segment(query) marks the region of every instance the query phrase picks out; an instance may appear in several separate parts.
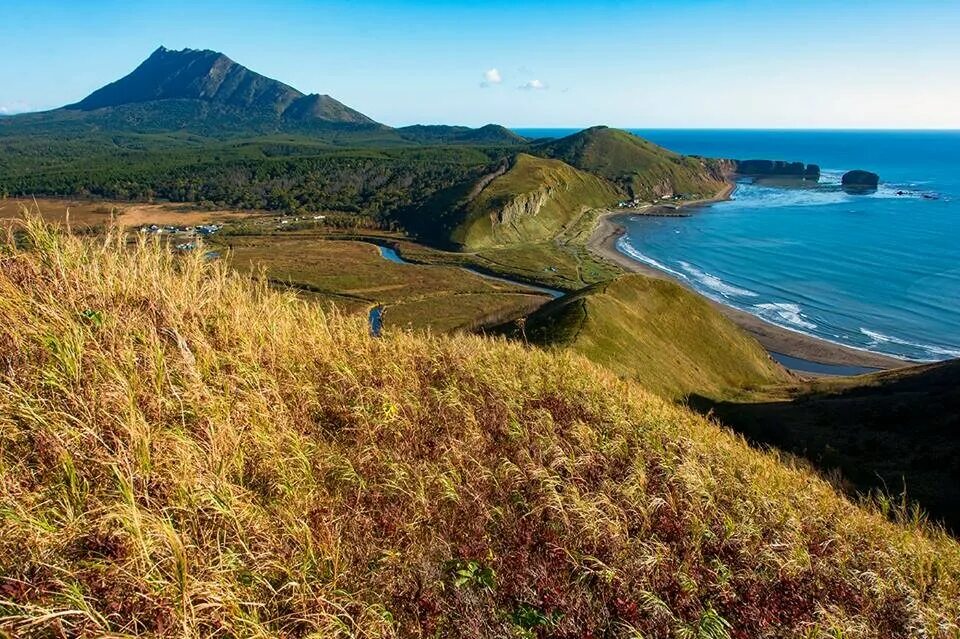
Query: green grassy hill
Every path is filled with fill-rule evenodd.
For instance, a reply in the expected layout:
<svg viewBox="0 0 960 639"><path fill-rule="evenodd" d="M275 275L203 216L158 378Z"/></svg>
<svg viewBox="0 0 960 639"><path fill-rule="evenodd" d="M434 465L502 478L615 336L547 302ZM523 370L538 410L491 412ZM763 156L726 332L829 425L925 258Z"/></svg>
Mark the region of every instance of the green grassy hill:
<svg viewBox="0 0 960 639"><path fill-rule="evenodd" d="M624 377L638 380L647 388L678 399L692 393L718 396L738 389L786 382L790 377L769 356L758 343L725 318L701 297L672 282L638 275L624 275L613 281L597 284L550 303L528 318L525 329L529 339L536 344L568 348Z"/></svg>
<svg viewBox="0 0 960 639"><path fill-rule="evenodd" d="M700 197L712 197L725 185L721 163L717 161L679 155L644 139L622 130L600 126L587 129L567 137L538 144L531 151L538 155L559 159L579 169L593 173L612 181L633 197L649 199L665 195L681 194Z"/></svg>
<svg viewBox="0 0 960 639"><path fill-rule="evenodd" d="M374 340L362 318L346 318L257 284L196 253L179 257L151 243L128 244L121 236L82 241L34 224L17 242L0 245L0 542L0 633L7 636L482 637L829 637L948 637L957 633L960 610L960 544L936 529L907 520L893 524L871 507L854 505L813 474L754 450L712 423L572 354L553 354L476 336L433 337L399 331Z"/></svg>
<svg viewBox="0 0 960 639"><path fill-rule="evenodd" d="M451 237L454 242L471 249L527 242L536 242L552 239L566 227L577 221L585 211L615 203L618 197L616 189L605 180L576 169L560 161L541 158L522 153L517 156L508 170L488 183L464 207L460 224L453 230Z"/></svg>

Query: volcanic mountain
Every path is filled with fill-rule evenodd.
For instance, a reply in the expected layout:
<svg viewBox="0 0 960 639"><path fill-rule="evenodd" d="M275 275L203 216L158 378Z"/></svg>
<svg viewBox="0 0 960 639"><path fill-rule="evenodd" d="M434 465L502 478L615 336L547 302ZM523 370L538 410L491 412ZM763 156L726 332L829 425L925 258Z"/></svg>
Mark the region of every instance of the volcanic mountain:
<svg viewBox="0 0 960 639"><path fill-rule="evenodd" d="M198 100L256 114L281 116L296 120L316 119L339 123L374 124L373 120L326 95L306 95L287 85L254 72L235 62L224 54L210 50L170 50L161 46L130 74L97 90L79 102L65 108L87 111L130 104L174 100Z"/></svg>
<svg viewBox="0 0 960 639"><path fill-rule="evenodd" d="M171 50L161 46L128 75L97 90L78 102L53 110L6 117L0 127L0 137L31 136L79 137L135 133L184 133L221 139L276 134L303 134L339 145L477 144L511 146L526 142L523 138L501 126L489 125L475 129L461 126L417 125L395 129L379 123L328 95L305 94L290 86L252 71L219 52L193 49Z"/></svg>
<svg viewBox="0 0 960 639"><path fill-rule="evenodd" d="M236 132L267 132L325 128L372 129L386 128L370 118L327 95L305 94L283 83L254 72L216 51L187 49L177 51L160 47L128 75L97 90L78 102L52 111L21 116L20 121L44 129L51 126L116 131L157 131L184 130L202 134Z"/></svg>

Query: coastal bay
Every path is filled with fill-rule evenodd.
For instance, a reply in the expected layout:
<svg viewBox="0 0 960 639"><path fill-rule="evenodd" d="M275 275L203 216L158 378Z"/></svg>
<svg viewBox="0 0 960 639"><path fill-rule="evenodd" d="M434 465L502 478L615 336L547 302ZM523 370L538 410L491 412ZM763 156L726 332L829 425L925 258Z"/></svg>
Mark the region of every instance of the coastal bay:
<svg viewBox="0 0 960 639"><path fill-rule="evenodd" d="M816 356L804 359L822 362L857 361L874 368L954 358L960 354L960 321L954 301L960 297L960 273L957 269L957 202L959 194L957 133L946 131L662 131L641 132L655 141L685 153L713 157L797 158L822 165L822 174L817 182L740 179L734 197L712 203L708 208L669 208L665 214L650 208L624 216L591 243L596 247L620 225L627 231L612 241L606 258L628 268L668 276L723 305L723 310L764 342L772 352L799 357L801 350ZM881 176L878 189L853 193L842 187L842 175L857 168L873 169Z"/></svg>
<svg viewBox="0 0 960 639"><path fill-rule="evenodd" d="M869 369L889 369L904 366L911 363L900 359L837 344L773 324L745 311L711 300L713 305L728 318L760 342L768 351L816 363L837 366L863 367ZM625 215L622 211L612 210L600 216L596 228L587 243L588 248L597 255L618 265L628 271L656 278L667 279L686 285L682 279L672 277L664 271L647 265L631 258L617 248L617 243L627 229L617 220ZM718 200L728 198L732 190L732 186L718 196ZM704 206L708 202L698 202L696 206Z"/></svg>

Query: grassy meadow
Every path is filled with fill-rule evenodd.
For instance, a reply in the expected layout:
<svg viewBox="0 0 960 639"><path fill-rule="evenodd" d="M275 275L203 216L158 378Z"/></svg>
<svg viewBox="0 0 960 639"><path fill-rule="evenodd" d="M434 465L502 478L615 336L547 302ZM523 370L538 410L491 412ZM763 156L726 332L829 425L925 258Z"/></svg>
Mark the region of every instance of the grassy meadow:
<svg viewBox="0 0 960 639"><path fill-rule="evenodd" d="M490 248L468 253L438 250L409 240L400 240L395 242L404 258L421 264L461 265L506 278L565 291L573 291L590 284L609 279L621 273L619 267L601 260L590 253L584 245L562 238L553 241L529 243Z"/></svg>
<svg viewBox="0 0 960 639"><path fill-rule="evenodd" d="M287 286L338 305L344 311L361 311L378 304L385 306L384 325L407 328L429 328L439 331L474 328L487 323L494 323L526 314L547 300L547 296L524 288L484 278L454 266L399 264L384 260L375 245L367 242L331 239L313 234L291 234L227 237L230 263L239 269L255 273L261 272L274 283Z"/></svg>
<svg viewBox="0 0 960 639"><path fill-rule="evenodd" d="M364 319L329 311L195 254L177 255L144 238L132 244L118 231L93 240L66 236L35 220L0 249L0 482L0 631L10 636L467 637L956 637L960 612L960 544L914 513L879 504L855 504L803 466L752 448L715 424L567 351L552 353L473 335L435 336L393 329L371 339Z"/></svg>

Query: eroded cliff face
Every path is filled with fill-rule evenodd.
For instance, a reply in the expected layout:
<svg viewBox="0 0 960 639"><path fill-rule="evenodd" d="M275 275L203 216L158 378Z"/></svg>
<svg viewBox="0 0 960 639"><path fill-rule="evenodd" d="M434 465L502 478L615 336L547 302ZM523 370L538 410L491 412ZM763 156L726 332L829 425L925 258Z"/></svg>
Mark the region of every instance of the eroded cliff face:
<svg viewBox="0 0 960 639"><path fill-rule="evenodd" d="M464 220L451 236L455 243L473 249L527 242L541 242L550 240L579 219L585 210L613 205L624 196L613 184L602 178L577 169L561 161L519 154L506 172L480 181L481 190L464 209Z"/></svg>
<svg viewBox="0 0 960 639"><path fill-rule="evenodd" d="M663 179L650 186L650 191L654 197L672 197L674 194L674 189L672 184L669 180ZM634 194L635 196L641 194Z"/></svg>
<svg viewBox="0 0 960 639"><path fill-rule="evenodd" d="M716 159L709 162L702 163L704 167L714 179L722 180L729 179L737 173L737 161L729 159Z"/></svg>
<svg viewBox="0 0 960 639"><path fill-rule="evenodd" d="M496 232L496 226L512 224L522 219L536 217L546 203L550 200L556 189L552 187L546 187L536 191L517 195L510 200L503 203L502 207L498 210L491 211L490 218Z"/></svg>

